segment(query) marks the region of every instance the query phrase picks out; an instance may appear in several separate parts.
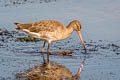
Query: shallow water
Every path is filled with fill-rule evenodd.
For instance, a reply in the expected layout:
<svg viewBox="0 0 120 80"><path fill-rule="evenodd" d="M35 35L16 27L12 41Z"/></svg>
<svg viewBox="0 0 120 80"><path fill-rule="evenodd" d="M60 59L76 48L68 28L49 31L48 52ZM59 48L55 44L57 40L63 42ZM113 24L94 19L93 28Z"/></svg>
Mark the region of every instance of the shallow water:
<svg viewBox="0 0 120 80"><path fill-rule="evenodd" d="M74 77L77 72L80 65L84 59L85 57L85 62L83 65L83 69L81 73L80 74L80 80L120 80L120 68L119 70L120 64L119 65L120 59L120 39L119 35L120 33L119 29L120 23L120 9L119 0L108 0L104 1L104 0L99 1L93 0L90 1L86 0L80 0L82 1L75 0L74 2L71 0L62 0L60 1L56 0L55 2L47 3L27 3L19 5L20 4L13 6L14 5L4 6L0 6L0 70L1 68L0 75L0 80L15 80L16 78L16 74L23 73L31 68L41 65L43 63L43 59L41 54L41 50L43 43L42 41L34 42L24 42L16 41L17 37L27 36L26 34L21 32L15 31L13 31L13 28L16 27L13 23L16 22L23 22L21 23L33 22L38 21L44 19L51 19L58 20L65 24L66 25L72 20L76 19L81 21L82 27L82 32L85 42L87 49L87 54L83 54L83 49L80 41L78 36L76 34L78 33L74 32L68 39L62 41L56 42L51 45L51 50L79 50L69 56L64 56L56 54L57 55L50 55L50 61L52 61L66 67L72 74ZM3 5L3 2L0 1L1 3ZM46 53L45 56L46 58Z"/></svg>

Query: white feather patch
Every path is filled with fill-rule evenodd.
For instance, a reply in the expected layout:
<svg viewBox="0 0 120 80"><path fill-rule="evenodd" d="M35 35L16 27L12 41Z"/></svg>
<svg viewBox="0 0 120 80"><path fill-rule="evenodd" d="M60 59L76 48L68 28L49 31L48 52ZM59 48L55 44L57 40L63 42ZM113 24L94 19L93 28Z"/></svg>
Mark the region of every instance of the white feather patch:
<svg viewBox="0 0 120 80"><path fill-rule="evenodd" d="M34 37L35 36L40 37L40 33L30 32L29 30L25 29L23 29L23 31L28 33L29 34Z"/></svg>

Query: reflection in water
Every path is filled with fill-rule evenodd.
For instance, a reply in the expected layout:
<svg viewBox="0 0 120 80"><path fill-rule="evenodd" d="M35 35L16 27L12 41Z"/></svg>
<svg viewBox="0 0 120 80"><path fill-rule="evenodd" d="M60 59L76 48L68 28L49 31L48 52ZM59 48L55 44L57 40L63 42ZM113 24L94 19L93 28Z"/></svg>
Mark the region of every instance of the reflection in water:
<svg viewBox="0 0 120 80"><path fill-rule="evenodd" d="M26 71L24 73L18 74L15 76L19 79L23 79L32 80L58 80L69 79L67 80L72 79L72 73L65 67L54 62L50 62L48 63L43 63L42 65L34 67L33 68Z"/></svg>
<svg viewBox="0 0 120 80"><path fill-rule="evenodd" d="M87 55L85 55L81 63L79 69L78 67L78 72L76 74L74 78L75 80L79 80L80 78L80 74L82 71L84 63L85 65L86 56Z"/></svg>
<svg viewBox="0 0 120 80"><path fill-rule="evenodd" d="M81 64L80 63L80 68L79 66L78 71L75 76L73 76L69 69L66 68L66 67L55 62L45 62L40 65L27 70L23 73L17 74L16 73L16 78L20 80L79 80L80 78L80 73L82 72L84 61L85 63L85 58L86 58L85 56Z"/></svg>

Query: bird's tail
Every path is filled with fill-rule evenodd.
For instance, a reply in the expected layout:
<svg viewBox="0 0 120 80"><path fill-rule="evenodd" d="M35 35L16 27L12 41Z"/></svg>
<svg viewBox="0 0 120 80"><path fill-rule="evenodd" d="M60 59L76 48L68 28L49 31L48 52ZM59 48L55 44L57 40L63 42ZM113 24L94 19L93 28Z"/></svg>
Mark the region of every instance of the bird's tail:
<svg viewBox="0 0 120 80"><path fill-rule="evenodd" d="M16 25L20 23L15 22L14 24Z"/></svg>
<svg viewBox="0 0 120 80"><path fill-rule="evenodd" d="M21 29L19 25L21 23L16 23L16 22L13 24L17 25L17 28L13 28L16 30L20 30Z"/></svg>

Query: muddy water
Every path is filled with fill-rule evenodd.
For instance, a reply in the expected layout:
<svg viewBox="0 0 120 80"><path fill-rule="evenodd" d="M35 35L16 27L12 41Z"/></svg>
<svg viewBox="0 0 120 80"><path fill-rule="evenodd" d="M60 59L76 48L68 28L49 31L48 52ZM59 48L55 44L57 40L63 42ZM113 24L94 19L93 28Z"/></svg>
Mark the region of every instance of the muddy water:
<svg viewBox="0 0 120 80"><path fill-rule="evenodd" d="M71 37L66 40L61 41L59 42L53 43L51 47L51 50L78 50L78 51L71 54L72 55L66 55L68 56L58 54L50 55L50 61L52 61L55 63L59 63L55 65L59 65L64 66L66 67L62 69L66 69L69 70L71 77L71 79L74 79L74 77L77 73L80 67L80 63L81 65L84 60L82 71L80 74L80 79L83 80L87 80L91 79L96 80L96 79L100 80L104 80L109 79L107 80L112 80L114 79L119 80L119 76L120 68L119 70L120 64L119 66L120 56L120 48L119 41L117 42L113 42L101 40L97 41L90 40L86 41L85 42L87 48L87 52L86 54L82 53L83 51L82 46L80 43L80 41L76 42L75 43L74 38ZM19 74L25 74L27 70L30 71L29 69L33 68L35 71L34 67L36 66L39 66L43 64L43 59L41 53L41 48L43 43L42 41L34 42L18 41L16 42L17 37L26 36L26 34L14 31L9 31L5 29L0 29L0 66L1 70L0 77L1 80L11 80L16 79L16 75ZM35 72L40 72L39 70ZM64 77L63 79L68 79ZM39 77L41 76L37 76L37 78ZM20 75L19 78L21 79ZM46 58L46 53L45 56Z"/></svg>
<svg viewBox="0 0 120 80"><path fill-rule="evenodd" d="M27 3L32 4L28 2L23 3L16 2L15 7L11 6L14 2L10 3L10 2L6 3L8 1L3 2L0 0L1 4L0 5L0 39L0 80L10 80L23 79L23 76L25 79L34 78L33 73L38 75L34 76L38 79L42 76L37 74L42 70L46 76L45 72L49 72L51 71L54 75L58 75L54 72L59 70L58 68L53 69L55 68L46 67L44 66L41 70L41 66L43 66L43 58L40 52L42 47L43 43L42 41L32 42L28 41L16 41L16 39L20 37L24 37L29 36L22 32L14 31L13 32L13 27L17 27L13 24L14 21L23 22L31 22L35 20L40 20L40 18L45 19L52 19L50 18L60 20L64 23L66 24L70 21L74 19L77 19L81 21L83 28L82 26L82 31L85 42L87 49L87 53L85 54L82 52L84 51L78 36L77 36L75 31L68 39L62 41L56 42L51 44L51 50L77 50L77 51L69 55L60 55L58 54L50 55L50 62L56 63L51 65L51 66L55 66L60 68L60 70L67 70L65 71L69 73L69 78L65 76L59 76L59 78L67 79L72 78L70 79L74 79L76 75L80 68L82 71L77 76L82 80L120 80L120 63L119 65L120 59L120 36L119 38L120 30L119 32L120 19L119 0L112 1L110 0L103 1L103 0L99 1L99 2L92 0L89 2L85 0L83 1L77 1L77 0L73 3L72 1L65 0L67 1L58 1L56 0L56 3L46 4L40 6L37 5L33 7L33 5L27 5ZM50 13L44 11L47 10L47 11L51 10L51 15ZM63 6L63 3L65 8L61 7L61 3ZM59 10L57 14L55 13L58 9L59 7ZM52 9L50 8L51 4L52 4ZM39 11L38 13L39 9L38 7L40 7L40 13ZM34 13L31 13L32 9ZM6 4L10 4L6 6L5 7ZM26 76L26 74L31 76ZM21 11L20 15L19 11ZM46 59L46 55L45 53L45 57ZM62 68L58 67L61 66ZM16 15L19 14L19 16ZM44 76L42 72L43 77ZM29 0L24 0L27 1ZM47 5L49 6L44 6ZM6 12L8 11L9 13ZM60 12L62 11L63 13ZM82 65L83 67L80 66ZM51 75L47 76L48 77Z"/></svg>

